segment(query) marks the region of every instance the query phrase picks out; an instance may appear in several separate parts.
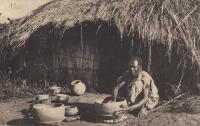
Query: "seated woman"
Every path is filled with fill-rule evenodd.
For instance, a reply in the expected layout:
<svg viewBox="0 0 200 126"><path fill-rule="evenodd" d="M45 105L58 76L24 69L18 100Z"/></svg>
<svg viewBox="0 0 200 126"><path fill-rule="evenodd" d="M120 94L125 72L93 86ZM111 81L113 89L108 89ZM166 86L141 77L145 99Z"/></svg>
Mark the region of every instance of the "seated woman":
<svg viewBox="0 0 200 126"><path fill-rule="evenodd" d="M128 104L128 106L122 106L123 109L122 110L117 112L117 113L126 112L133 112L133 114L137 114L137 116L145 116L148 112L150 110L155 107L158 103L159 98L158 91L157 87L156 87L152 78L148 73L142 70L142 62L141 58L137 57L133 57L130 61L128 70L125 72L123 76L118 77L117 81L117 85L114 87L113 92L113 102L116 101L119 89L124 86L126 87L127 96L126 96Z"/></svg>

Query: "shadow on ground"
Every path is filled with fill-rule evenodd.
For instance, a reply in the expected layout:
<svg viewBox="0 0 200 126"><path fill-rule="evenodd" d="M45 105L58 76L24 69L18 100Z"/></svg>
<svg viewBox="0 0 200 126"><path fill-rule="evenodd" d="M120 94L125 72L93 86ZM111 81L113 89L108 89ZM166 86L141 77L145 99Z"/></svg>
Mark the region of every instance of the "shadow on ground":
<svg viewBox="0 0 200 126"><path fill-rule="evenodd" d="M80 119L84 121L91 122L96 122L95 108L94 104L86 103L77 102L75 103L69 103L66 105L76 105L78 107L79 113L77 114L79 114L81 118Z"/></svg>
<svg viewBox="0 0 200 126"><path fill-rule="evenodd" d="M7 122L8 125L27 125L32 126L30 125L35 125L35 121L34 123L33 119L26 118L23 118L19 119L15 119Z"/></svg>

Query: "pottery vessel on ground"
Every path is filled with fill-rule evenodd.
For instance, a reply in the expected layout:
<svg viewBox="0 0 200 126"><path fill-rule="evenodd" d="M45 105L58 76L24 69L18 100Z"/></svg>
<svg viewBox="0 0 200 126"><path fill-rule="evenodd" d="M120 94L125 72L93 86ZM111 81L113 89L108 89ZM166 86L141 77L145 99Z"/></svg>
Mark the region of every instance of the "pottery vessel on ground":
<svg viewBox="0 0 200 126"><path fill-rule="evenodd" d="M65 116L64 117L65 113L65 108L63 104L59 103L52 103L48 104L35 104L33 107L33 119L34 117L35 121L42 122L62 122L60 121L64 120Z"/></svg>
<svg viewBox="0 0 200 126"><path fill-rule="evenodd" d="M78 110L77 106L72 106L74 105L70 106L65 106L65 115L68 116L76 116L78 114Z"/></svg>
<svg viewBox="0 0 200 126"><path fill-rule="evenodd" d="M97 115L105 116L109 116L111 115L116 111L118 111L122 109L120 106L123 105L127 105L127 102L125 98L120 98L118 97L116 101L117 102L108 102L112 100L112 98L110 97L105 98L107 99L97 99L95 102L95 110Z"/></svg>
<svg viewBox="0 0 200 126"><path fill-rule="evenodd" d="M81 95L85 93L86 89L86 87L84 83L83 83L79 80L74 80L71 84L72 87L72 91L77 95Z"/></svg>
<svg viewBox="0 0 200 126"><path fill-rule="evenodd" d="M44 94L42 95L38 95L34 98L37 100L45 100L49 99L49 95L48 94Z"/></svg>
<svg viewBox="0 0 200 126"><path fill-rule="evenodd" d="M53 94L57 94L60 93L61 89L62 88L58 86L54 86L50 88L52 90Z"/></svg>
<svg viewBox="0 0 200 126"><path fill-rule="evenodd" d="M69 101L70 96L65 94L56 94L56 101L61 102L65 102L65 103Z"/></svg>

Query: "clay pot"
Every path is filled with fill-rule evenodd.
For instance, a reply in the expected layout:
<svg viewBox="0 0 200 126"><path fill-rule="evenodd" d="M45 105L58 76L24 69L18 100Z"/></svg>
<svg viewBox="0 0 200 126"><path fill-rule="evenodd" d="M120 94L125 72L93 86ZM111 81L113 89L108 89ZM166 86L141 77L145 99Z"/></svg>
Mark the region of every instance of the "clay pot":
<svg viewBox="0 0 200 126"><path fill-rule="evenodd" d="M61 91L61 87L57 86L53 86L52 88L51 86L51 89L53 93L53 94L57 94Z"/></svg>
<svg viewBox="0 0 200 126"><path fill-rule="evenodd" d="M86 89L86 87L84 83L83 84L80 80L76 80L71 83L72 89L73 92L77 95L81 95L85 93Z"/></svg>
<svg viewBox="0 0 200 126"><path fill-rule="evenodd" d="M35 104L33 107L33 117L36 121L41 122L60 122L64 120L65 116L64 117L65 113L65 108L63 104L57 103L52 103L48 104Z"/></svg>
<svg viewBox="0 0 200 126"><path fill-rule="evenodd" d="M56 101L61 102L65 102L65 103L69 101L70 96L65 94L56 94Z"/></svg>
<svg viewBox="0 0 200 126"><path fill-rule="evenodd" d="M45 100L49 99L49 95L47 94L43 94L45 95L38 95L35 97L37 101L38 100Z"/></svg>
<svg viewBox="0 0 200 126"><path fill-rule="evenodd" d="M78 108L75 106L65 106L65 115L68 116L76 116L78 113Z"/></svg>
<svg viewBox="0 0 200 126"><path fill-rule="evenodd" d="M116 111L122 110L121 109L121 107L119 106L123 105L127 105L127 102L125 98L120 98L118 97L116 101L117 102L105 102L104 104L105 99L99 99L95 101L95 110L97 115L104 116L110 116ZM113 99L111 97L107 97L106 99L111 99L109 100Z"/></svg>

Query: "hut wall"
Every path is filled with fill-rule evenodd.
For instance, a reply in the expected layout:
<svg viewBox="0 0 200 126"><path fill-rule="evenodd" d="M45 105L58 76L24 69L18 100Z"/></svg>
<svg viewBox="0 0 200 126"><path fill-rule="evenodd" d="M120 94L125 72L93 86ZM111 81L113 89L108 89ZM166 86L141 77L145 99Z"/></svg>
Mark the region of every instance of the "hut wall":
<svg viewBox="0 0 200 126"><path fill-rule="evenodd" d="M84 27L81 32L81 26L78 26L74 28L66 31L60 43L57 47L58 48L53 54L53 70L52 68L53 73L51 78L55 80L59 81L64 84L69 84L71 81L79 79L80 80L86 84L88 89L92 88L96 89L98 84L98 78L99 60L99 56L98 51L97 44L95 40L94 32L90 31L93 29L88 29Z"/></svg>
<svg viewBox="0 0 200 126"><path fill-rule="evenodd" d="M97 43L95 36L96 30L98 26L94 27L88 27L79 25L71 29L65 31L64 35L59 37L55 31L46 26L35 32L29 39L21 52L22 53L18 61L21 67L27 66L27 70L21 75L25 75L24 78L28 78L31 82L38 81L44 79L44 75L46 76L45 80L46 79L57 84L62 85L66 85L70 83L75 79L79 79L87 85L87 89L97 88L98 82L99 57L99 51Z"/></svg>
<svg viewBox="0 0 200 126"><path fill-rule="evenodd" d="M19 53L15 58L15 64L18 68L18 72L16 76L21 77L19 78L29 79L27 80L31 83L34 83L39 81L43 81L45 79L49 79L45 77L48 72L48 69L52 68L53 64L52 53L51 43L48 32L49 32L49 28L47 26L36 31L27 41L24 45L20 48Z"/></svg>

